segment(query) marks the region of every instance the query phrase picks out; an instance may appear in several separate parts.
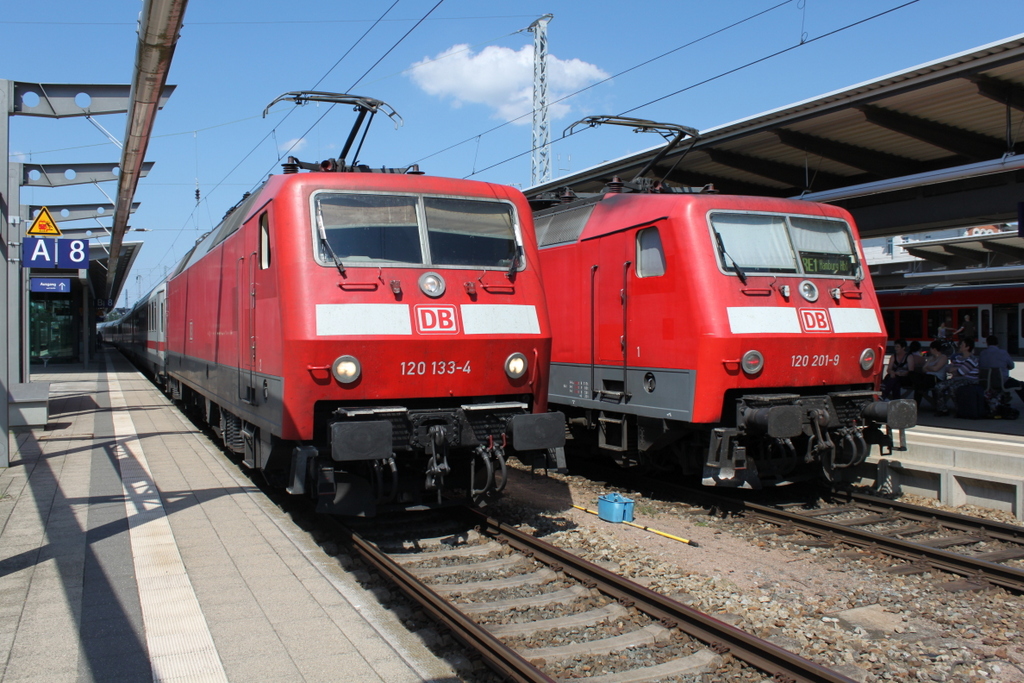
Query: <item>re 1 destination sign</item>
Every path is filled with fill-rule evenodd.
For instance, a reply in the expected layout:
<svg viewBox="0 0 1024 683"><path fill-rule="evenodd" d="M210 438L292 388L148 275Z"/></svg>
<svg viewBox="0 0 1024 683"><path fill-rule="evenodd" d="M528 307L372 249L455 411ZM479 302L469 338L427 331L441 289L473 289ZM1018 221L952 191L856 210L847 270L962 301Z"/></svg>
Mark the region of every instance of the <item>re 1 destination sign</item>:
<svg viewBox="0 0 1024 683"><path fill-rule="evenodd" d="M854 255L846 254L807 252L800 251L800 258L804 273L810 275L852 276L854 272Z"/></svg>

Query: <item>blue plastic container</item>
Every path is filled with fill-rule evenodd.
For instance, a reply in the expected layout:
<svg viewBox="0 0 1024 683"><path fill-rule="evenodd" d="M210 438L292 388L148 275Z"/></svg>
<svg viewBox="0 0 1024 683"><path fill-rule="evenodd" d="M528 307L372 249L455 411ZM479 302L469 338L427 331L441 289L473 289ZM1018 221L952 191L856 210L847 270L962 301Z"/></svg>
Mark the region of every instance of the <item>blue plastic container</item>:
<svg viewBox="0 0 1024 683"><path fill-rule="evenodd" d="M624 497L617 493L610 493L598 498L598 514L599 518L605 521L614 523L629 522L633 522L633 512L634 504L633 500Z"/></svg>

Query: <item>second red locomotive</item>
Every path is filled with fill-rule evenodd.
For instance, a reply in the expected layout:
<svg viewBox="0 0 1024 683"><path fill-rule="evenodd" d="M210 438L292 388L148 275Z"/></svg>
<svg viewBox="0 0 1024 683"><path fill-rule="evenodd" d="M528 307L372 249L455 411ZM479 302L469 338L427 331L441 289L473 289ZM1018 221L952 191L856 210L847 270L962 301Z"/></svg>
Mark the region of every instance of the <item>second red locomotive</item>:
<svg viewBox="0 0 1024 683"><path fill-rule="evenodd" d="M917 406L910 400L878 402L877 391L886 337L851 215L840 208L800 201L676 190L640 177L631 185L617 182L602 193L537 211L535 218L554 338L549 402L567 413L574 439L616 457L620 463L701 474L705 485L757 488L825 474L828 479L866 459L871 444L892 445L890 430L914 426Z"/></svg>

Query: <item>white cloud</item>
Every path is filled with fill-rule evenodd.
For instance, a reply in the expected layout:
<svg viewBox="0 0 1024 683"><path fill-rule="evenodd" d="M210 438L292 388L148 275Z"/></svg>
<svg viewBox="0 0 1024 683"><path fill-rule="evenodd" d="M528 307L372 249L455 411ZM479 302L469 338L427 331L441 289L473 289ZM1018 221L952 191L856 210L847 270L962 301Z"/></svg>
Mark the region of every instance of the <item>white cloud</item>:
<svg viewBox="0 0 1024 683"><path fill-rule="evenodd" d="M521 117L515 124L531 125L533 66L533 48L531 44L516 51L503 47L489 46L475 54L467 45L461 44L452 47L433 58L426 58L414 64L410 71L410 77L425 93L452 100L453 107L460 107L465 103L482 104L493 109L495 117L508 121ZM607 73L596 66L578 59L562 60L549 54L547 67L548 101L552 102L589 84L608 77ZM550 119L561 118L569 114L571 106L564 102L548 106Z"/></svg>
<svg viewBox="0 0 1024 683"><path fill-rule="evenodd" d="M306 147L308 141L304 138L294 138L279 145L279 150L284 153L297 153Z"/></svg>

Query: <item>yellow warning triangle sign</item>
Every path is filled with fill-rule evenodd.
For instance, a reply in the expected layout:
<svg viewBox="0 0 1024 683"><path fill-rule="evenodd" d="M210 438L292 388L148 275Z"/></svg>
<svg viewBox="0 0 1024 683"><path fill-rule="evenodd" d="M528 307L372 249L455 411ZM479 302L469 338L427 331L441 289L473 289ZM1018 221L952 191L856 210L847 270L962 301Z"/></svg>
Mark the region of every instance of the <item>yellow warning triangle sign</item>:
<svg viewBox="0 0 1024 683"><path fill-rule="evenodd" d="M62 233L46 207L42 207L40 212L31 225L26 234L30 236L45 236L60 237Z"/></svg>

